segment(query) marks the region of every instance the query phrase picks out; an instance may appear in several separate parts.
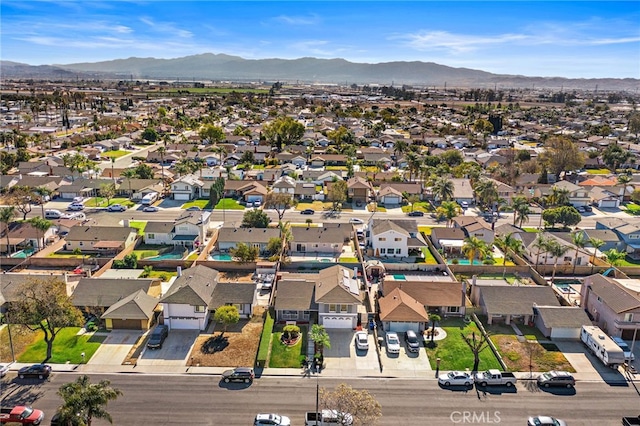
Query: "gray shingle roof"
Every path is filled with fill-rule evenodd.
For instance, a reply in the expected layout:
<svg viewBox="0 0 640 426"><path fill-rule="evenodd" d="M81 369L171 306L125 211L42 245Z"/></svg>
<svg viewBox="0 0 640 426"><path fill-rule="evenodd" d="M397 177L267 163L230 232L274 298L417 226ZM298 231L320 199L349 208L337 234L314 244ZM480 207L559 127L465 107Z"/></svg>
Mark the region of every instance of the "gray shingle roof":
<svg viewBox="0 0 640 426"><path fill-rule="evenodd" d="M74 306L81 307L87 306L94 307L109 307L125 297L142 289L146 294L155 279L133 279L111 278L82 278L76 286L72 296L72 301Z"/></svg>
<svg viewBox="0 0 640 426"><path fill-rule="evenodd" d="M489 286L481 288L481 298L489 314L516 315L531 315L534 304L540 306L560 306L552 289L546 286L506 286Z"/></svg>
<svg viewBox="0 0 640 426"><path fill-rule="evenodd" d="M314 294L315 284L313 281L297 280L289 280L285 279L278 282L276 286L275 310L293 310L298 311L313 310L317 310L318 307L314 300Z"/></svg>
<svg viewBox="0 0 640 426"><path fill-rule="evenodd" d="M160 301L162 303L185 304L194 306L211 305L213 292L217 283L218 275L218 271L201 265L185 269L180 277L177 277L172 285Z"/></svg>
<svg viewBox="0 0 640 426"><path fill-rule="evenodd" d="M585 284L589 286L592 292L596 294L610 309L619 314L634 309L640 308L640 295L634 293L621 285L611 278L598 274L590 276L586 279Z"/></svg>
<svg viewBox="0 0 640 426"><path fill-rule="evenodd" d="M219 230L218 238L218 242L242 242L267 243L272 238L278 238L280 234L279 228L244 228L224 227Z"/></svg>
<svg viewBox="0 0 640 426"><path fill-rule="evenodd" d="M129 237L130 233L137 233L137 230L134 228L114 226L74 226L69 231L69 232L65 238L66 241L85 241L94 240L98 241L102 240L111 241L121 241L123 242Z"/></svg>
<svg viewBox="0 0 640 426"><path fill-rule="evenodd" d="M218 283L213 291L212 304L208 306L211 310L227 304L250 304L253 302L256 289L256 285L252 282L246 283Z"/></svg>
<svg viewBox="0 0 640 426"><path fill-rule="evenodd" d="M103 319L123 319L148 320L153 314L154 309L158 305L159 299L149 295L143 290L139 290L133 293L110 306L101 317Z"/></svg>
<svg viewBox="0 0 640 426"><path fill-rule="evenodd" d="M537 306L536 309L546 328L578 328L584 325L591 325L591 322L583 309L579 307L555 306Z"/></svg>

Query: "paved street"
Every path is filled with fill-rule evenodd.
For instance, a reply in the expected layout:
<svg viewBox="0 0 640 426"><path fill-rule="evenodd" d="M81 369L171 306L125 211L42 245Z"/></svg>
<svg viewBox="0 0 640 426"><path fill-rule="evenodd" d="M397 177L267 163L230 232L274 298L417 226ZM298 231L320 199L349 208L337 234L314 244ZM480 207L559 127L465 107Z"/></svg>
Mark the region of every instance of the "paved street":
<svg viewBox="0 0 640 426"><path fill-rule="evenodd" d="M466 391L441 389L434 380L392 379L346 379L340 380L319 378L319 385L331 388L343 381L358 389L367 389L381 402L383 415L379 425L451 425L461 423L465 411L476 416L476 424L522 425L529 415L545 414L554 415L567 421L569 425L619 425L621 415L637 415L640 407L640 395L634 386L610 386L600 383L578 383L575 390L542 391L528 383L519 383L515 392L501 394L494 389L484 394L473 389ZM136 374L92 375L92 381L107 379L116 387L123 391L123 396L108 406L116 425L249 425L257 412L276 412L291 417L293 426L303 424L304 411L314 411L315 401L316 378L295 378L265 377L255 381L251 386L239 385L221 385L218 376L203 376ZM27 403L44 410L49 419L60 402L54 391L62 384L76 379L76 373L55 373L49 382L39 384L34 380L14 382L15 373L11 373L1 383L2 407L18 403ZM105 421L94 420L93 426L108 425Z"/></svg>

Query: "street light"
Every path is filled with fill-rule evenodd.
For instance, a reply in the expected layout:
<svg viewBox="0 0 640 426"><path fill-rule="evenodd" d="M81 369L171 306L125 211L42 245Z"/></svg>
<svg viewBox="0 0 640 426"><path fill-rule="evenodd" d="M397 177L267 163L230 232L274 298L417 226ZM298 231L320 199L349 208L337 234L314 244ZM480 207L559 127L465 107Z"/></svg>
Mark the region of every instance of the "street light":
<svg viewBox="0 0 640 426"><path fill-rule="evenodd" d="M319 380L320 368L320 364L316 363L316 415L315 426L318 426L318 417L320 416L319 409Z"/></svg>

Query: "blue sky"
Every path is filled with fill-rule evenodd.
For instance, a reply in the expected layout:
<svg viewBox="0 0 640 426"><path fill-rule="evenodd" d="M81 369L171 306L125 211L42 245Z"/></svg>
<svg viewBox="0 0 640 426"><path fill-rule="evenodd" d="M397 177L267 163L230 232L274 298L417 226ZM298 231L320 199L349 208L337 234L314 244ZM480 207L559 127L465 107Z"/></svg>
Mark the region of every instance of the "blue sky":
<svg viewBox="0 0 640 426"><path fill-rule="evenodd" d="M342 58L355 62L421 61L484 70L494 73L577 78L640 78L640 1L525 2L521 1L484 2L428 1L395 2L381 1L334 2L316 1L255 2L189 1L103 1L89 0L67 1L2 0L0 7L1 59L38 65L90 62L131 57L172 58L208 52L236 55L247 59L276 58L292 59L301 57Z"/></svg>

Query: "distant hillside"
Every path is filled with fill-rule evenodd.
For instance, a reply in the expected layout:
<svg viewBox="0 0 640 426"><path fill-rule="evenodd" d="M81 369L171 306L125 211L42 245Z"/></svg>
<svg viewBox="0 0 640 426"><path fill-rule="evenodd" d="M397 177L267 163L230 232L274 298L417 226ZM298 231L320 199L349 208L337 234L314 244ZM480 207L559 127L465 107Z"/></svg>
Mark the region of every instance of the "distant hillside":
<svg viewBox="0 0 640 426"><path fill-rule="evenodd" d="M66 69L56 66L46 65L34 66L26 64L8 61L0 61L0 74L4 78L40 79L70 79L79 77L82 78L88 78L92 76L84 72L83 72Z"/></svg>
<svg viewBox="0 0 640 426"><path fill-rule="evenodd" d="M190 79L248 81L273 81L364 84L408 85L463 87L488 87L517 88L548 87L570 89L594 89L597 85L600 90L637 90L640 86L640 79L568 79L559 77L549 78L494 74L478 70L450 67L428 62L392 62L372 64L351 62L341 59L302 58L293 60L273 59L248 60L235 56L208 53L171 59L141 58L132 58L90 63L82 63L37 67L3 61L0 65L3 76L7 78L25 77L25 75L44 74L48 71L60 75L65 72L90 74L95 76L108 74L122 78L169 79Z"/></svg>

